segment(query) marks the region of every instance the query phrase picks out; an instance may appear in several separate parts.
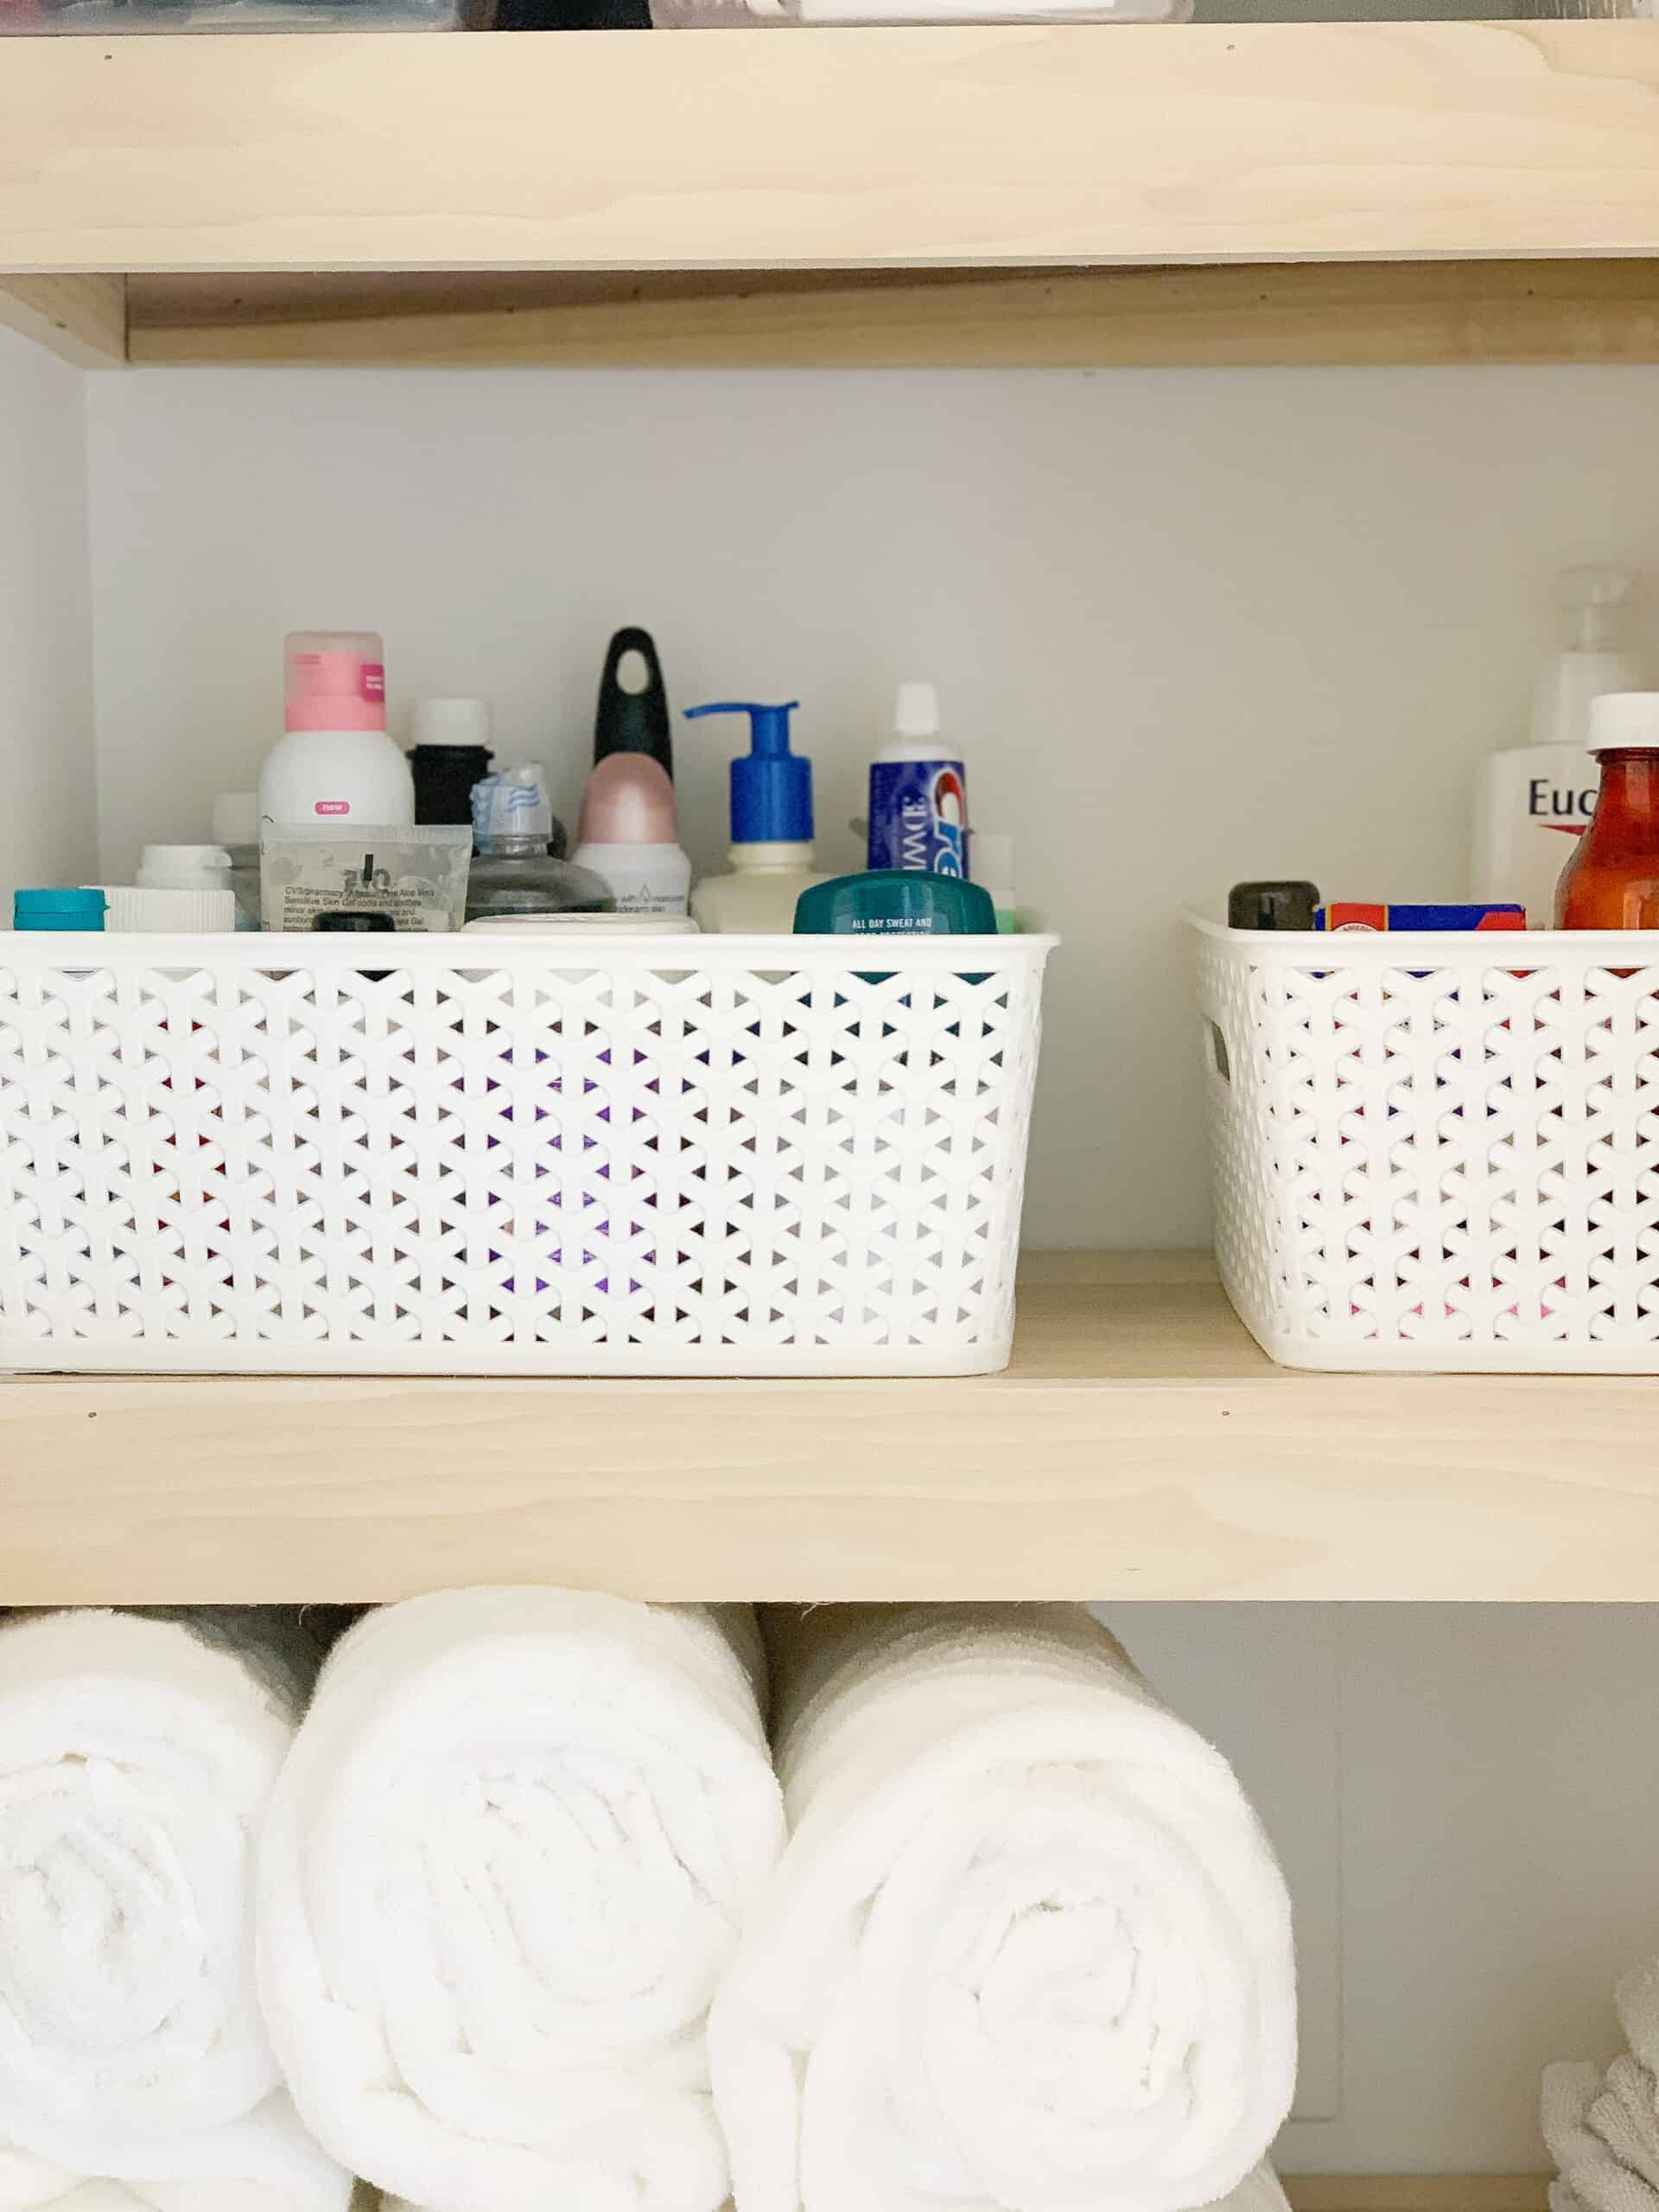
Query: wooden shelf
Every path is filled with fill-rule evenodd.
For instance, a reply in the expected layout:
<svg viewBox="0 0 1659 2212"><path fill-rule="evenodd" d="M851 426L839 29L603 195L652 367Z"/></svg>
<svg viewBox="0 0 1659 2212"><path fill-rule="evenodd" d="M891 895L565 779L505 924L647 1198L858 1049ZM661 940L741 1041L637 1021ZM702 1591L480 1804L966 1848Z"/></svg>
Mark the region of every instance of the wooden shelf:
<svg viewBox="0 0 1659 2212"><path fill-rule="evenodd" d="M629 40L602 34L482 38L46 39L11 42L0 82L0 286L16 279L0 311L82 357L194 359L1153 363L1182 361L1656 359L1658 350L1659 146L1659 22L954 28Z"/></svg>
<svg viewBox="0 0 1659 2212"><path fill-rule="evenodd" d="M200 276L134 276L128 288L127 353L139 365L529 365L589 367L1158 367L1170 365L1412 365L1446 363L1659 362L1659 262L1581 259L1547 261L1294 264L1057 270L695 273ZM36 279L59 287L103 283L105 279Z"/></svg>
<svg viewBox="0 0 1659 2212"><path fill-rule="evenodd" d="M1465 2174L1388 2173L1282 2176L1283 2184L1294 2212L1547 2212L1551 2175L1535 2172Z"/></svg>
<svg viewBox="0 0 1659 2212"><path fill-rule="evenodd" d="M672 1382L232 1379L20 1379L0 1382L0 1603L381 1600L446 1584L531 1580L595 1586L653 1599L915 1597L1650 1599L1659 1595L1659 1380L1303 1376L1275 1369L1249 1341L1202 1260L1064 1255L1031 1263L1014 1363L1004 1376L964 1381Z"/></svg>

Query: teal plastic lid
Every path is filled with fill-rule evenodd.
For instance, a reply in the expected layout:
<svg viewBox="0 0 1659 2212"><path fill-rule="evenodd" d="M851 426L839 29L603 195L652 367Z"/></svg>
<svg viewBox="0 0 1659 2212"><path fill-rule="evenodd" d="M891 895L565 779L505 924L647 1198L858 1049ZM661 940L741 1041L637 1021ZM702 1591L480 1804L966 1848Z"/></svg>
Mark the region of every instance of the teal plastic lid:
<svg viewBox="0 0 1659 2212"><path fill-rule="evenodd" d="M103 931L107 902L103 890L97 888L37 887L19 889L14 894L13 928L19 931L52 930L60 931Z"/></svg>
<svg viewBox="0 0 1659 2212"><path fill-rule="evenodd" d="M885 936L996 934L997 925L994 900L983 887L961 879L913 870L875 870L837 878L803 891L797 902L794 933Z"/></svg>

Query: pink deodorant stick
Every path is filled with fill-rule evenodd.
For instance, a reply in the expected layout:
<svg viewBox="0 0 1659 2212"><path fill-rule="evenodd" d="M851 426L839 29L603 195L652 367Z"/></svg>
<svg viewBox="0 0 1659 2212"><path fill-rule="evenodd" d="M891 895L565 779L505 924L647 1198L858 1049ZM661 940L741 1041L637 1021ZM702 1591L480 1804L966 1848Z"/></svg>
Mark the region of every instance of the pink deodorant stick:
<svg viewBox="0 0 1659 2212"><path fill-rule="evenodd" d="M614 893L619 912L649 914L685 914L690 886L690 863L677 842L677 810L672 781L659 763L645 753L620 752L601 758L588 778L582 804L578 846L573 859L606 880Z"/></svg>

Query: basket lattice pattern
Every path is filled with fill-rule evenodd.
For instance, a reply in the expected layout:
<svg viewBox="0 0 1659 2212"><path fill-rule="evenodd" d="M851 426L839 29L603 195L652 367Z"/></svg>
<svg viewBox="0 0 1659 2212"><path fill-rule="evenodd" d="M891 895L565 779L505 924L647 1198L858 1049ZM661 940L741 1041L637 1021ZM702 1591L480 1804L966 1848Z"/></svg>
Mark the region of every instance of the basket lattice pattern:
<svg viewBox="0 0 1659 2212"><path fill-rule="evenodd" d="M970 974L882 949L899 973L851 972L842 949L785 972L760 971L716 945L671 968L660 942L581 957L517 945L463 969L452 940L400 942L393 970L369 973L321 951L276 964L270 940L119 940L80 967L96 940L10 938L0 956L0 1077L5 1239L0 1255L0 1355L15 1365L569 1372L923 1371L997 1364L1007 1354L1044 947L1020 942Z"/></svg>
<svg viewBox="0 0 1659 2212"><path fill-rule="evenodd" d="M1489 938L1452 960L1337 938L1316 965L1262 941L1206 932L1201 980L1218 1252L1224 1281L1247 1324L1274 1356L1300 1364L1659 1371L1659 965L1610 966L1606 939L1543 935L1508 939L1510 965L1497 965Z"/></svg>

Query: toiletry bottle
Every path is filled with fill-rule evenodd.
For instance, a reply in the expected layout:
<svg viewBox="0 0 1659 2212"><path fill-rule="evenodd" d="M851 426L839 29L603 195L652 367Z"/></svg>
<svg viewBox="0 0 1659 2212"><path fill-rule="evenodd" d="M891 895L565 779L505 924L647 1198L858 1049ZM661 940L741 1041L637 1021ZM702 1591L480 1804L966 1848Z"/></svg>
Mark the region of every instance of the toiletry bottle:
<svg viewBox="0 0 1659 2212"><path fill-rule="evenodd" d="M213 804L211 827L215 844L228 855L230 864L229 883L237 900L238 930L257 931L261 928L260 827L259 798L257 791L217 794Z"/></svg>
<svg viewBox="0 0 1659 2212"><path fill-rule="evenodd" d="M824 880L802 892L797 902L794 933L867 936L996 934L998 917L990 895L983 887L956 876L923 870L886 870L866 872Z"/></svg>
<svg viewBox="0 0 1659 2212"><path fill-rule="evenodd" d="M677 816L673 783L657 760L642 753L618 752L603 758L590 773L582 802L575 863L594 872L611 887L620 911L655 914L686 914L692 866L677 842Z"/></svg>
<svg viewBox="0 0 1659 2212"><path fill-rule="evenodd" d="M828 880L814 869L811 762L790 752L790 715L798 702L779 706L725 702L685 710L689 720L719 714L747 714L751 723L751 751L730 763L730 873L702 879L691 896L691 912L703 931L721 932L788 933L793 930L797 900L803 890Z"/></svg>
<svg viewBox="0 0 1659 2212"><path fill-rule="evenodd" d="M607 912L614 908L615 900L606 881L586 868L552 856L548 849L552 815L540 764L530 763L483 779L472 793L475 852L467 881L465 921L493 916L572 912Z"/></svg>
<svg viewBox="0 0 1659 2212"><path fill-rule="evenodd" d="M671 731L666 690L655 643L647 630L626 626L615 632L610 642L600 685L594 726L594 758L595 766L617 753L642 753L654 760L671 779L673 772ZM645 681L637 687L632 679L643 670Z"/></svg>
<svg viewBox="0 0 1659 2212"><path fill-rule="evenodd" d="M16 931L60 931L102 932L105 928L106 900L103 889L95 887L33 887L18 889L14 895L13 927Z"/></svg>
<svg viewBox="0 0 1659 2212"><path fill-rule="evenodd" d="M1591 705L1590 746L1600 766L1600 781L1591 826L1569 855L1556 892L1555 921L1560 928L1618 931L1651 928L1659 912L1659 692L1626 692L1600 696Z"/></svg>
<svg viewBox="0 0 1659 2212"><path fill-rule="evenodd" d="M1562 648L1541 673L1535 697L1530 745L1491 754L1484 764L1478 785L1471 892L1476 899L1520 901L1532 926L1550 926L1556 886L1572 840L1583 831L1595 804L1596 779L1590 751L1590 703L1600 693L1632 691L1641 680L1637 658L1617 644L1619 610L1633 583L1630 573L1615 567L1579 567L1565 572L1558 589L1567 623Z"/></svg>
<svg viewBox="0 0 1659 2212"><path fill-rule="evenodd" d="M869 775L868 864L870 870L916 869L962 878L969 874L965 770L962 760L943 738L938 692L931 682L906 682L898 689L893 736L874 757Z"/></svg>
<svg viewBox="0 0 1659 2212"><path fill-rule="evenodd" d="M416 823L460 826L471 824L471 790L489 773L493 760L492 734L493 715L490 702L483 698L431 697L416 700L411 709L409 761L413 780Z"/></svg>
<svg viewBox="0 0 1659 2212"><path fill-rule="evenodd" d="M414 821L413 785L406 757L386 733L383 647L379 636L368 632L294 632L285 641L285 734L268 755L261 779L260 804L263 819L280 828L336 818L384 827L410 826Z"/></svg>

